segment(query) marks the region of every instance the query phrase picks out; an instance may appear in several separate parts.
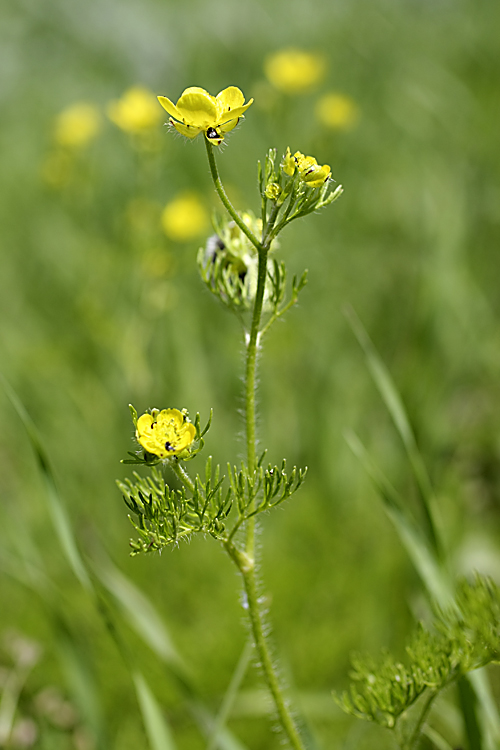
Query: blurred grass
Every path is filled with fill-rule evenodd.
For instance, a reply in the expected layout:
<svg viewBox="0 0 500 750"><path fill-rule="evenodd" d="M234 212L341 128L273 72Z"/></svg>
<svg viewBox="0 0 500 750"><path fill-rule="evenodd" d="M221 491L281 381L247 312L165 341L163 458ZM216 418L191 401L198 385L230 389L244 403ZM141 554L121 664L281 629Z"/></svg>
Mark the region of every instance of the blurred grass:
<svg viewBox="0 0 500 750"><path fill-rule="evenodd" d="M220 172L238 207L256 207L256 160L270 147L299 149L329 163L346 192L334 207L284 233L279 252L294 273L308 267L311 275L298 307L270 333L260 368L260 435L272 459L310 466L308 480L294 501L265 519L262 531L263 574L279 651L307 710L307 695L324 695L346 683L349 650L402 644L414 614L423 612L419 583L375 493L342 436L353 428L402 496L415 496L405 454L341 310L347 302L358 312L400 392L436 492L448 548L457 570L500 575L499 310L497 249L500 231L500 147L497 136L500 8L494 0L428 3L387 0L303 4L299 2L248 3L136 0L70 4L52 0L35 5L23 0L0 8L0 153L0 369L13 385L41 433L81 548L94 559L102 547L124 573L155 602L209 707L216 713L245 643L237 579L212 540L198 539L158 558L128 559L130 528L113 479L124 472L118 461L132 445L128 402L139 408L172 405L215 415L207 447L217 461L237 460L241 452L241 348L238 325L203 290L194 265L198 243L174 244L161 233L160 209L182 190L194 189L217 208L201 143L186 144L162 130L158 152L141 152L103 114L101 134L72 162L66 183L57 190L43 180L56 114L77 101L89 101L102 109L136 83L175 98L190 84L216 92L234 83L256 102L219 157ZM1 546L7 556L33 545L64 598L65 616L77 624L94 670L113 748L148 747L128 673L60 554L46 510L42 485L21 422L2 393L0 443ZM44 655L30 677L32 695L49 683L70 691L55 656L59 632L26 588L3 574L0 599L3 629L14 628L43 644ZM324 52L328 60L328 78L313 92L291 98L273 91L263 78L263 60L271 51L291 45ZM130 632L127 637L171 724L178 748L204 747L183 700L148 649ZM340 716L333 704L322 713L310 709L312 727L324 747L387 747L387 737ZM361 109L358 126L349 132L327 131L313 118L315 99L329 89L349 94ZM243 682L250 703L229 724L250 748L279 747L251 691L261 684L252 670Z"/></svg>

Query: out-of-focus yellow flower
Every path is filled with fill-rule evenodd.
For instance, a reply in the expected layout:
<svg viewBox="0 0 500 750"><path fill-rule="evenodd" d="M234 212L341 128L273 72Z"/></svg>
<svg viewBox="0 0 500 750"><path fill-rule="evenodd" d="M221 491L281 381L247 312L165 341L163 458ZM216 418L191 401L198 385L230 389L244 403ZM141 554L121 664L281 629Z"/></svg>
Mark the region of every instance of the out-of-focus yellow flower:
<svg viewBox="0 0 500 750"><path fill-rule="evenodd" d="M166 96L158 96L158 101L171 117L169 122L182 135L191 139L195 138L199 133L204 132L207 139L214 145L220 145L225 134L234 128L242 116L252 103L253 99L246 103L242 92L236 86L231 86L221 91L215 98L202 88L192 87L185 89L175 106Z"/></svg>
<svg viewBox="0 0 500 750"><path fill-rule="evenodd" d="M329 128L343 130L349 130L355 126L359 118L359 110L355 101L348 96L342 94L330 92L319 98L316 104L315 111L316 117L321 124Z"/></svg>
<svg viewBox="0 0 500 750"><path fill-rule="evenodd" d="M140 444L149 453L164 458L178 455L187 449L194 441L196 434L195 426L188 419L186 414L174 408L161 410L153 409L150 413L146 413L137 419L136 430L136 437Z"/></svg>
<svg viewBox="0 0 500 750"><path fill-rule="evenodd" d="M70 106L59 113L55 121L54 134L55 141L61 146L69 148L82 148L95 138L101 127L101 117L97 108L91 104L81 102Z"/></svg>
<svg viewBox="0 0 500 750"><path fill-rule="evenodd" d="M187 192L179 195L164 207L161 217L161 222L165 233L170 239L180 242L185 242L195 238L204 232L209 222L208 212L203 203L196 193Z"/></svg>
<svg viewBox="0 0 500 750"><path fill-rule="evenodd" d="M143 134L153 129L160 122L160 116L155 99L155 95L150 91L142 87L132 87L126 91L120 99L109 103L107 110L108 118L124 131L131 134Z"/></svg>
<svg viewBox="0 0 500 750"><path fill-rule="evenodd" d="M290 48L274 53L267 58L264 65L265 74L270 82L278 89L286 93L300 93L308 91L321 81L326 71L326 65L324 57L320 54L307 52L299 49Z"/></svg>
<svg viewBox="0 0 500 750"><path fill-rule="evenodd" d="M293 176L296 166L300 178L307 186L313 188L320 187L331 177L331 169L329 165L320 166L315 158L311 156L306 156L297 151L292 157L288 146L283 159L282 166L283 171L289 176Z"/></svg>

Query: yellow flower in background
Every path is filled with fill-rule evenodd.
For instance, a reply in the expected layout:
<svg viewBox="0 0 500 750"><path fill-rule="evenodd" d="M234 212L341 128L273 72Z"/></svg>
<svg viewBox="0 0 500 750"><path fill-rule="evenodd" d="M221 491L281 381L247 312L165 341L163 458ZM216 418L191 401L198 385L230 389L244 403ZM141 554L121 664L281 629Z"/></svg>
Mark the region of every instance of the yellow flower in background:
<svg viewBox="0 0 500 750"><path fill-rule="evenodd" d="M204 204L200 198L196 193L186 192L178 196L172 201L167 204L163 210L161 217L161 221L165 234L171 239L178 242L184 242L192 240L204 232L209 222L209 218L207 210Z"/></svg>
<svg viewBox="0 0 500 750"><path fill-rule="evenodd" d="M58 145L69 148L80 148L84 147L95 138L99 131L101 126L101 117L97 108L91 104L80 102L72 105L63 110L56 118L54 129L54 137Z"/></svg>
<svg viewBox="0 0 500 750"><path fill-rule="evenodd" d="M151 130L157 126L160 120L160 114L158 110L154 94L145 88L141 87L132 87L126 91L120 99L109 103L107 110L108 118L124 131L131 134L143 134Z"/></svg>
<svg viewBox="0 0 500 750"><path fill-rule="evenodd" d="M287 175L292 176L296 166L300 178L307 186L312 188L321 187L331 176L331 169L329 165L320 166L315 158L311 156L307 156L297 151L292 158L289 147L288 147L282 163L282 169Z"/></svg>
<svg viewBox="0 0 500 750"><path fill-rule="evenodd" d="M315 109L315 114L318 121L323 125L331 129L348 130L355 126L359 118L359 109L355 101L348 96L338 93L330 92L318 99Z"/></svg>
<svg viewBox="0 0 500 750"><path fill-rule="evenodd" d="M189 421L186 414L174 408L161 410L153 409L151 413L146 413L137 419L136 430L136 437L140 444L149 453L164 458L177 455L188 448L194 441L196 434L195 426Z"/></svg>
<svg viewBox="0 0 500 750"><path fill-rule="evenodd" d="M175 105L166 96L158 96L158 101L171 117L169 121L180 134L191 139L195 138L199 133L204 132L207 139L214 145L220 145L225 134L234 128L242 116L252 103L253 99L246 103L242 92L235 85L222 90L215 98L204 89L197 87L190 87L185 90Z"/></svg>
<svg viewBox="0 0 500 750"><path fill-rule="evenodd" d="M274 53L266 59L264 66L265 73L269 81L278 89L286 93L300 93L308 91L323 79L326 69L325 58L321 54L307 52L299 49L290 48Z"/></svg>

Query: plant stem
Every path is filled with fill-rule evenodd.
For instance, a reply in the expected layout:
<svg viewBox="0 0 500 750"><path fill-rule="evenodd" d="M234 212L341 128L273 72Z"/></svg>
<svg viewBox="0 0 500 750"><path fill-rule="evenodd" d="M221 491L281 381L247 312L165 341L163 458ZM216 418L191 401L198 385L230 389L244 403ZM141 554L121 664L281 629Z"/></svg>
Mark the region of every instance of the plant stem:
<svg viewBox="0 0 500 750"><path fill-rule="evenodd" d="M283 693L271 655L267 638L264 631L263 617L259 601L257 590L254 561L230 543L225 543L226 549L238 568L242 576L246 595L246 602L254 641L258 653L263 674L273 698L278 716L283 729L286 734L291 746L295 750L305 750L303 743L289 707L284 697Z"/></svg>
<svg viewBox="0 0 500 750"><path fill-rule="evenodd" d="M256 451L256 412L255 401L257 357L262 313L267 274L267 262L273 227L278 211L274 213L263 230L262 242L258 240L244 223L233 207L226 194L219 176L212 145L206 141L207 152L211 173L217 193L226 209L237 225L257 249L258 255L258 269L257 286L250 329L246 339L245 396L247 469L249 476L253 476L257 466ZM251 516L246 522L246 543L245 552L240 551L232 542L233 532L224 544L226 550L242 575L252 633L266 682L272 695L281 725L293 750L305 750L296 725L286 701L274 666L264 628L262 612L257 591L255 565L255 517ZM249 506L248 510L251 514L253 507Z"/></svg>
<svg viewBox="0 0 500 750"><path fill-rule="evenodd" d="M187 487L190 492L194 492L195 486L193 482L188 474L182 465L174 458L169 464L172 471L176 474L183 484Z"/></svg>
<svg viewBox="0 0 500 750"><path fill-rule="evenodd" d="M430 711L433 702L437 695L437 691L430 691L428 696L424 704L423 708L415 726L407 744L404 746L409 750L414 750L414 749L422 731L423 725Z"/></svg>
<svg viewBox="0 0 500 750"><path fill-rule="evenodd" d="M259 252L261 248L261 244L247 225L243 221L232 205L225 191L219 176L214 154L214 146L204 137L211 174L215 187L221 201L228 212L237 225L253 244Z"/></svg>

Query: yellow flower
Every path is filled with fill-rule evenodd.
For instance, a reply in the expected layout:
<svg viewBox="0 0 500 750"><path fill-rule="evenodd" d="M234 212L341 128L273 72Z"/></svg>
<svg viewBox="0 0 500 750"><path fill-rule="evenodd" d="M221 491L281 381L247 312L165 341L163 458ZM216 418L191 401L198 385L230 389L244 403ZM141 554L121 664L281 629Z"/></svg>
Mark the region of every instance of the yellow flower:
<svg viewBox="0 0 500 750"><path fill-rule="evenodd" d="M329 128L343 130L348 130L354 127L359 117L359 112L358 107L352 98L342 94L332 93L327 93L318 100L315 109L315 114L320 123Z"/></svg>
<svg viewBox="0 0 500 750"><path fill-rule="evenodd" d="M107 110L108 118L124 131L133 134L143 134L151 130L158 124L160 117L155 100L154 94L148 90L142 87L132 87L126 91L120 99L109 103Z"/></svg>
<svg viewBox="0 0 500 750"><path fill-rule="evenodd" d="M72 148L80 148L86 146L97 134L101 125L101 118L98 110L94 105L85 103L77 103L61 111L55 122L54 136L56 141L60 146Z"/></svg>
<svg viewBox="0 0 500 750"><path fill-rule="evenodd" d="M300 178L307 186L313 188L320 187L331 177L331 169L329 165L320 166L315 158L311 156L306 156L297 151L292 158L289 146L283 158L282 169L287 175L292 176L296 167Z"/></svg>
<svg viewBox="0 0 500 750"><path fill-rule="evenodd" d="M311 53L298 49L290 48L275 53L267 58L264 65L265 74L270 82L278 89L286 93L301 93L310 89L322 80L326 69L325 61L323 56L315 53Z"/></svg>
<svg viewBox="0 0 500 750"><path fill-rule="evenodd" d="M195 238L203 233L209 222L208 213L203 203L196 193L187 192L179 195L164 207L161 217L161 222L165 233L170 239L180 242L185 242Z"/></svg>
<svg viewBox="0 0 500 750"><path fill-rule="evenodd" d="M320 166L314 157L306 156L299 152L294 153L294 159L296 163L300 178L310 187L313 188L319 187L325 183L331 176L331 169L329 165Z"/></svg>
<svg viewBox="0 0 500 750"><path fill-rule="evenodd" d="M196 434L195 426L189 421L186 414L174 408L161 410L153 409L151 413L146 413L138 418L136 426L136 437L140 444L148 453L153 454L161 458L178 455L189 447L194 441Z"/></svg>
<svg viewBox="0 0 500 750"><path fill-rule="evenodd" d="M252 98L246 105L243 94L237 87L231 86L222 91L215 97L211 95L204 89L197 87L190 87L185 90L175 105L167 97L158 96L159 103L171 116L169 121L179 133L191 139L195 138L199 133L204 132L207 139L214 145L220 145L225 134L234 128L242 116L252 103Z"/></svg>

